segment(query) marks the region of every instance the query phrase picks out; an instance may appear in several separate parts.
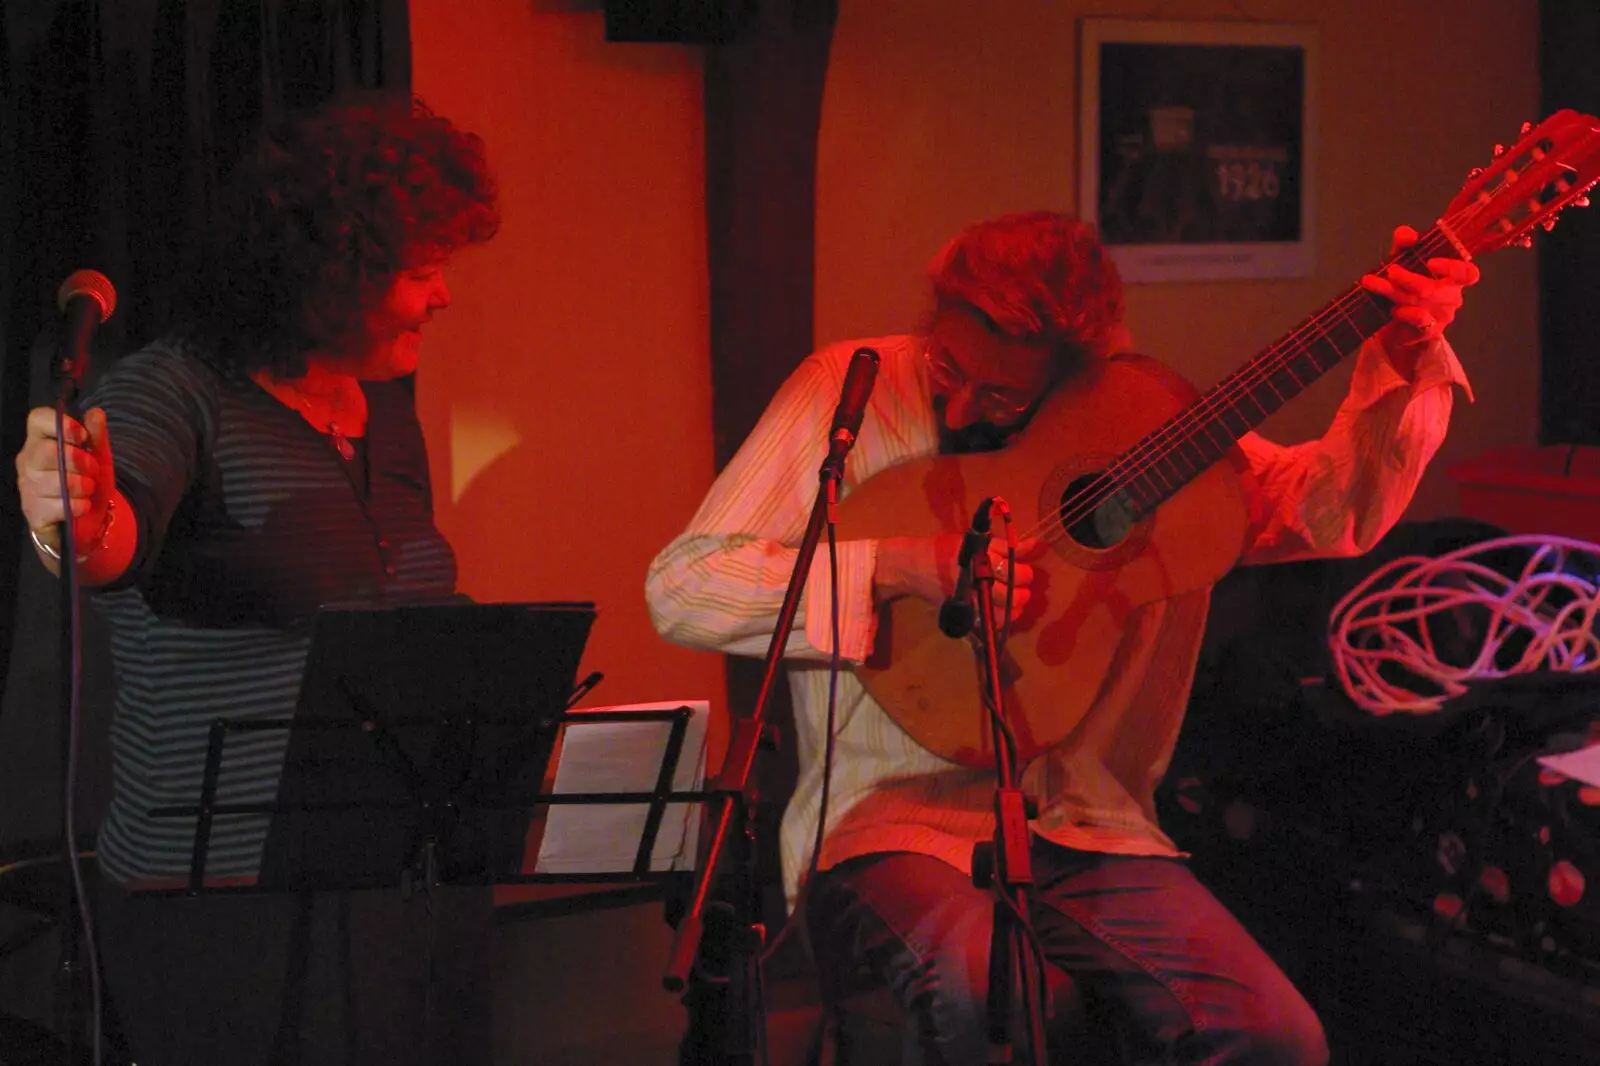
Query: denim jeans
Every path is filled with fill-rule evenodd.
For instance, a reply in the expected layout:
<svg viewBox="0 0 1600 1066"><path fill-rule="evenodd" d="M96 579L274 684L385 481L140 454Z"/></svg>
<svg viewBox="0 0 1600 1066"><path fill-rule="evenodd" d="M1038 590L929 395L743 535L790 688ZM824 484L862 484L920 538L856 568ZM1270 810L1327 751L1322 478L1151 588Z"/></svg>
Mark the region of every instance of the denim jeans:
<svg viewBox="0 0 1600 1066"><path fill-rule="evenodd" d="M1133 1063L1275 1064L1320 1066L1329 1060L1324 1035L1314 1012L1254 940L1179 860L1108 855L1070 850L1035 838L1031 851L1034 879L1030 919L1049 966L1068 974L1098 1023L1112 1025L1122 1061ZM930 856L887 852L852 860L819 875L808 897L806 920L824 987L851 988L863 974L889 987L910 1016L903 1061L909 1066L969 1066L987 1061L988 1037L985 1007L994 899L958 870ZM1060 1047L1053 1032L1051 1046L1058 1062L1081 1062L1073 1047ZM1019 1048L1026 1042L1014 1024Z"/></svg>

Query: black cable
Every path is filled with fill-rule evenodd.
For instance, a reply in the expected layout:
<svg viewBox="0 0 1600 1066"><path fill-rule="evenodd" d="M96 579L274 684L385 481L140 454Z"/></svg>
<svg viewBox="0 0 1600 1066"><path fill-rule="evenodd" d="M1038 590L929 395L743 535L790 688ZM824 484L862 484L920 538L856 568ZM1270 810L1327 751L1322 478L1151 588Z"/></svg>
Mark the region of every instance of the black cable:
<svg viewBox="0 0 1600 1066"><path fill-rule="evenodd" d="M1014 763L1016 759L1017 745L1016 736L1000 708L995 706L986 690L982 695L983 705L989 718L1002 735L1007 746L1007 751ZM997 661L999 651L997 646Z"/></svg>
<svg viewBox="0 0 1600 1066"><path fill-rule="evenodd" d="M434 1046L435 988L438 975L437 968L436 944L439 918L435 911L435 894L437 890L430 851L429 869L425 873L422 898L426 930L424 934L424 963L423 1014L421 1036L425 1046L431 1050Z"/></svg>
<svg viewBox="0 0 1600 1066"><path fill-rule="evenodd" d="M1013 899L1003 890L995 895L1016 919L1013 930L1022 932L1022 941L1027 944L1031 958L1036 969L1039 992L1048 1014L1049 995L1047 959L1042 945L1029 917L1024 915Z"/></svg>
<svg viewBox="0 0 1600 1066"><path fill-rule="evenodd" d="M1036 972L1037 989L1044 1009L1048 1014L1049 994L1047 958L1042 944L1029 916L1024 914L1002 885L993 894L1014 917L1013 934L1020 932L1020 941L1027 945L1029 957ZM993 496L989 499L991 510L998 510L1005 528L1007 543L1007 575L1003 623L996 638L995 661L1000 662L1009 638L1014 604L1016 559L1016 541L1010 508L1002 496ZM1016 766L1018 745L1015 734L1000 707L995 705L988 686L982 688L982 698L985 711L1006 745L1009 766ZM1036 1058L1042 1049L1031 1049Z"/></svg>
<svg viewBox="0 0 1600 1066"><path fill-rule="evenodd" d="M999 510L1005 530L1007 543L1007 575L1004 617L999 638L996 645L996 659L1002 658L1010 634L1014 602L1016 555L1016 540L1011 511L1003 496L990 496L991 510Z"/></svg>
<svg viewBox="0 0 1600 1066"><path fill-rule="evenodd" d="M821 786L817 827L806 872L800 883L791 917L757 961L764 962L773 956L803 913L803 906L817 872L825 831L831 787L831 770L833 765L837 700L837 683L841 667L839 587L836 533L836 527L831 518L826 525L829 553L832 652L830 658L829 694L823 753L823 777Z"/></svg>
<svg viewBox="0 0 1600 1066"><path fill-rule="evenodd" d="M102 998L101 977L91 909L79 856L75 826L77 785L81 739L82 601L71 509L64 428L66 396L65 388L58 395L55 410L55 444L59 490L64 512L59 550L60 580L64 583L67 605L66 616L61 621L67 628L70 650L68 669L67 739L63 780L63 844L81 927L91 992L92 1061L97 1066L102 1062Z"/></svg>

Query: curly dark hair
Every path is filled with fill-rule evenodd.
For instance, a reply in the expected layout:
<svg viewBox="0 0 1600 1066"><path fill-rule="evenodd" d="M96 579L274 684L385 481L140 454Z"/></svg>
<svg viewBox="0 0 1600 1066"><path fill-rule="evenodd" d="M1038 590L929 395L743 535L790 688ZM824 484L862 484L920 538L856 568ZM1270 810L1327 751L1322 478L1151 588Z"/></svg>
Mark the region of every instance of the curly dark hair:
<svg viewBox="0 0 1600 1066"><path fill-rule="evenodd" d="M495 186L487 167L482 140L433 112L421 99L391 93L370 93L343 97L263 131L228 177L221 213L186 295L186 325L179 329L222 371L247 374L264 369L282 378L303 375L309 351L337 349L359 335L364 317L400 271L435 261L467 245L489 240L500 226Z"/></svg>
<svg viewBox="0 0 1600 1066"><path fill-rule="evenodd" d="M1123 296L1121 278L1092 226L1069 215L1042 211L1010 214L969 225L946 244L928 267L937 309L960 307L976 310L1001 337L1026 343L1043 343L1054 347L1061 371L1071 374L1086 362L1106 359L1122 336Z"/></svg>

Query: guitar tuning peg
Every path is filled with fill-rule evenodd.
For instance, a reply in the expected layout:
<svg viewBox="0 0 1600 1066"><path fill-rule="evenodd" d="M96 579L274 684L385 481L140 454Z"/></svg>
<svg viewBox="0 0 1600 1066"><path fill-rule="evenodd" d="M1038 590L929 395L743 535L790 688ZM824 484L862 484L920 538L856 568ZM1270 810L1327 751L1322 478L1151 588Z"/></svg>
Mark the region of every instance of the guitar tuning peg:
<svg viewBox="0 0 1600 1066"><path fill-rule="evenodd" d="M1527 234L1523 234L1510 242L1514 245L1523 248L1530 248L1533 242L1531 236Z"/></svg>
<svg viewBox="0 0 1600 1066"><path fill-rule="evenodd" d="M1494 158L1498 158L1504 154L1507 148L1502 144L1496 144L1493 149L1492 155Z"/></svg>
<svg viewBox="0 0 1600 1066"><path fill-rule="evenodd" d="M1526 135L1532 130L1533 124L1528 121L1524 121L1521 125L1519 132L1520 135Z"/></svg>
<svg viewBox="0 0 1600 1066"><path fill-rule="evenodd" d="M1590 206L1590 198L1586 195L1578 197L1572 201L1572 206L1583 208Z"/></svg>
<svg viewBox="0 0 1600 1066"><path fill-rule="evenodd" d="M1557 223L1557 216L1551 216L1541 222L1541 225L1546 232L1552 231L1555 227Z"/></svg>
<svg viewBox="0 0 1600 1066"><path fill-rule="evenodd" d="M1469 181L1477 178L1485 172L1485 168L1479 167L1474 167L1469 170L1467 177Z"/></svg>

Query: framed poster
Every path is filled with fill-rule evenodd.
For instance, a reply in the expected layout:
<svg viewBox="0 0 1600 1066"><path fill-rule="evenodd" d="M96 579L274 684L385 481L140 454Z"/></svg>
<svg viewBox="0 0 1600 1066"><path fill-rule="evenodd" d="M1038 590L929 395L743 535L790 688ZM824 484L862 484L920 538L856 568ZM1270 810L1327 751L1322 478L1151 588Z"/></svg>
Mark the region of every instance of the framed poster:
<svg viewBox="0 0 1600 1066"><path fill-rule="evenodd" d="M1314 266L1316 27L1245 22L1176 22L1085 19L1082 24L1080 146L1080 215L1097 225L1125 280L1137 282L1309 276Z"/></svg>

